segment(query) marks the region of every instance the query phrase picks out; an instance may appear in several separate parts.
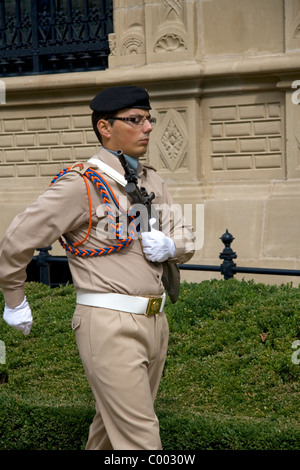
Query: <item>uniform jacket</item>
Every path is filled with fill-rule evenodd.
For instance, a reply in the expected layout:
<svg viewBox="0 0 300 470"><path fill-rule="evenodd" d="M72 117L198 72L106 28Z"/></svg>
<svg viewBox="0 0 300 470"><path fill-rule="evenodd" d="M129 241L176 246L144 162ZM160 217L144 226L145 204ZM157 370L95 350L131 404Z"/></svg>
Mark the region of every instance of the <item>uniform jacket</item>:
<svg viewBox="0 0 300 470"><path fill-rule="evenodd" d="M95 167L96 166L85 163L61 177L41 195L23 212L14 218L0 244L0 283L7 305L12 308L20 304L24 298L24 289L26 278L26 269L33 256L36 249L51 245L63 234L74 242L82 241L87 233L90 219L88 193L82 174L86 168L91 167L98 171L110 185L117 199L130 205L124 188ZM82 257L67 253L75 289L84 289L96 292L114 292L132 295L161 295L164 289L161 278L162 274L162 263L153 263L145 260L139 240L135 239L129 246L118 252L96 257ZM112 234L105 237L105 230L107 215L99 191L92 182L88 181L90 190L92 225L88 238L80 248L85 249L96 249L114 244L116 240L112 239ZM138 168L139 186L145 187L148 192L155 192L155 205L172 206L173 202L164 182L152 168L139 163ZM194 252L192 227L183 227L182 219L177 218L170 223L170 236L175 233L175 228L180 229L175 240L176 250L174 261L181 263L188 261ZM123 175L124 171L117 157L102 148L94 158L100 159Z"/></svg>

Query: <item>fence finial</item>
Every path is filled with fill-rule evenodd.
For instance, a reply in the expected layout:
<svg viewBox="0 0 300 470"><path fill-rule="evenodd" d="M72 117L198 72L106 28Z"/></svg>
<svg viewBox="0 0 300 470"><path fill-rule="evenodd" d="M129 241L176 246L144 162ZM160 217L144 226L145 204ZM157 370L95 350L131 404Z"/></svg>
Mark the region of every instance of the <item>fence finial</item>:
<svg viewBox="0 0 300 470"><path fill-rule="evenodd" d="M224 277L225 280L227 280L234 277L234 272L233 268L237 265L232 260L237 258L237 254L232 250L230 246L234 239L234 237L228 231L226 228L226 232L220 238L224 244L226 246L225 247L219 257L221 259L223 259L223 263L221 265L221 273Z"/></svg>

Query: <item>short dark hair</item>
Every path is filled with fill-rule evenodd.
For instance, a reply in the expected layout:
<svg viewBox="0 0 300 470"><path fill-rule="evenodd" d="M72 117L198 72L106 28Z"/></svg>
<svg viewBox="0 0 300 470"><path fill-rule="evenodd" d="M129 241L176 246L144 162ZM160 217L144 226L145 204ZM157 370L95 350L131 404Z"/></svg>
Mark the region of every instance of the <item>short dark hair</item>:
<svg viewBox="0 0 300 470"><path fill-rule="evenodd" d="M100 143L102 144L102 139L101 135L98 130L97 125L99 120L102 119L109 121L112 126L114 122L114 120L110 118L112 118L114 117L116 113L108 113L104 114L96 111L93 111L92 116L92 125L95 133Z"/></svg>

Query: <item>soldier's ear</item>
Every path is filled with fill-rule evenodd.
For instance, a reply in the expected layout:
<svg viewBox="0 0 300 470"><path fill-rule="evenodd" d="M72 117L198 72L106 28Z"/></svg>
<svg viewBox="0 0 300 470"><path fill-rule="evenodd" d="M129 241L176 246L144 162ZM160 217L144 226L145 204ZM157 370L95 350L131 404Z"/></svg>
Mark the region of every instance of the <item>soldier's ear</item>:
<svg viewBox="0 0 300 470"><path fill-rule="evenodd" d="M111 127L111 126L107 120L101 119L100 119L97 124L97 127L98 131L102 137L106 138L106 139L110 137L111 135L110 131Z"/></svg>

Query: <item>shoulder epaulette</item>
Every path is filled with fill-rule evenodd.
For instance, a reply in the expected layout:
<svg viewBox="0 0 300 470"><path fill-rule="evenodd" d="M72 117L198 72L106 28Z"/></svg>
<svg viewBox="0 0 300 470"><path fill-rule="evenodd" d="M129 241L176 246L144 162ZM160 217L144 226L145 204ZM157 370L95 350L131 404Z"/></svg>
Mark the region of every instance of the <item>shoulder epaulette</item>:
<svg viewBox="0 0 300 470"><path fill-rule="evenodd" d="M148 163L144 163L143 161L142 166L145 167L147 169L151 169L155 171L155 172L157 171L156 168L155 168L149 164Z"/></svg>
<svg viewBox="0 0 300 470"><path fill-rule="evenodd" d="M95 168L95 166L90 163L86 162L82 163L83 162L76 162L76 163L72 165L69 169L69 171L75 171L81 174L82 175L85 173L88 168Z"/></svg>

